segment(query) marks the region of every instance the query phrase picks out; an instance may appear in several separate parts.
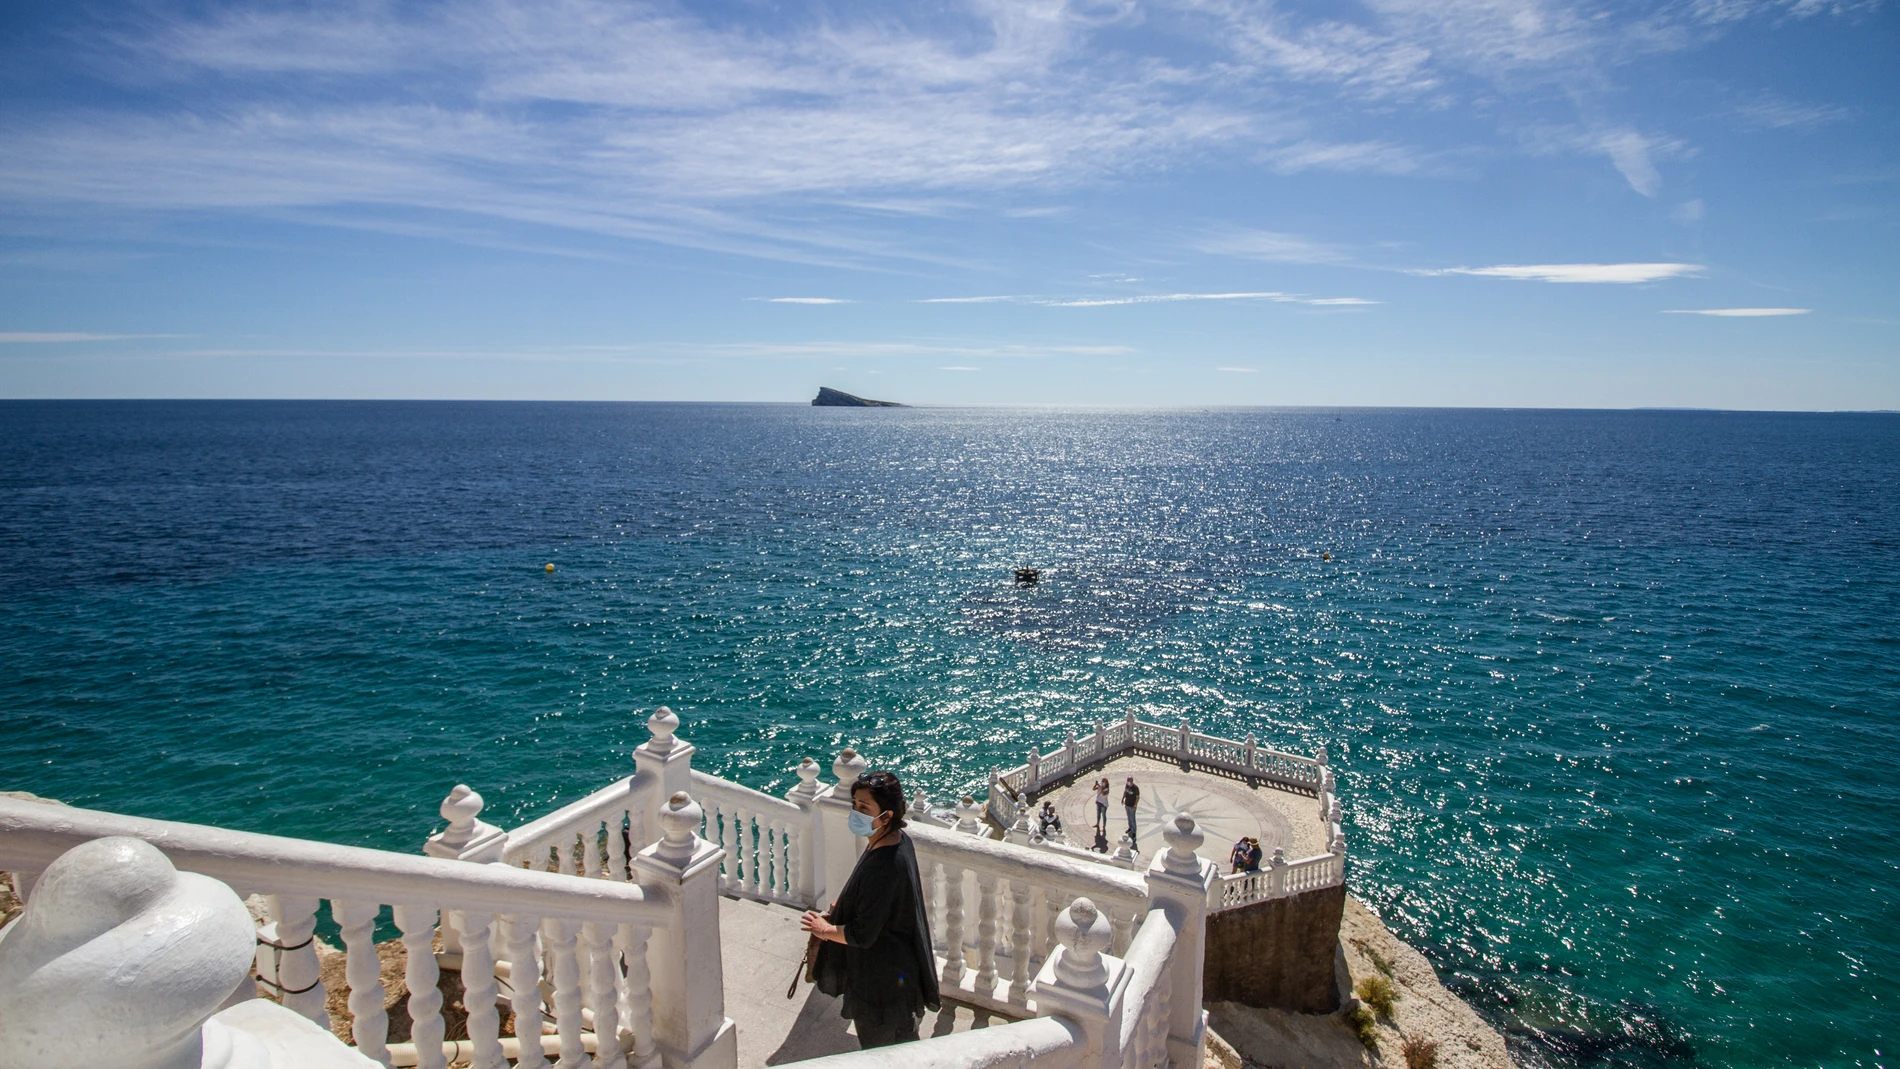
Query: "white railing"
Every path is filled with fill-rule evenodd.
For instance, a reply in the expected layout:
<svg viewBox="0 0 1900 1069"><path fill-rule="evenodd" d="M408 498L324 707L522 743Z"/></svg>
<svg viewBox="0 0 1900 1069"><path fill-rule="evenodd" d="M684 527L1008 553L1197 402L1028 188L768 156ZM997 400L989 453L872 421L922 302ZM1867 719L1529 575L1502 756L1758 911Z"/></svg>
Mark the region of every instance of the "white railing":
<svg viewBox="0 0 1900 1069"><path fill-rule="evenodd" d="M509 977L518 1032L539 1038L543 1019L541 964L546 961L562 1064L577 1065L596 1034L614 1037L599 1065L625 1066L624 1050L649 1059L655 1045L653 1005L645 962L648 933L676 922L677 904L645 887L488 865L479 865L0 798L0 869L34 874L78 844L110 836L130 836L158 846L176 868L217 878L242 895L265 894L273 920L259 931L258 975L290 1008L321 1026L329 1026L313 937L320 902L327 901L344 940L353 1034L359 1052L387 1065L398 1061L440 1069L455 1050L481 1069L500 1069L511 1056L522 1066L546 1065L541 1043L505 1044L499 1033L497 965ZM406 951L412 1044L392 1053L373 929L383 906L389 905ZM457 933L471 1039L445 1045L434 938L439 917Z"/></svg>
<svg viewBox="0 0 1900 1069"><path fill-rule="evenodd" d="M1149 908L1148 888L1139 874L1029 850L1014 844L937 828L912 825L910 830L923 880L942 985L955 998L976 1005L1024 1010L1028 1007L1028 984L1054 945L1054 922L1059 913L1078 897L1091 897L1110 918L1116 951L1125 947L1135 920Z"/></svg>
<svg viewBox="0 0 1900 1069"><path fill-rule="evenodd" d="M1118 723L1097 723L1092 733L1079 736L1071 731L1063 744L1045 755L1033 749L1025 764L992 775L985 813L997 827L1018 829L1017 837L1036 849L1128 868L1138 863L1122 850L1108 856L1020 834L1029 803L1048 788L1127 753L1147 754L1216 773L1235 774L1316 796L1328 853L1288 863L1276 848L1274 865L1255 873L1228 876L1213 909L1220 910L1343 884L1345 846L1335 780L1323 747L1313 759L1260 747L1254 737L1239 741L1194 732L1185 720L1176 729L1139 720L1131 713Z"/></svg>
<svg viewBox="0 0 1900 1069"><path fill-rule="evenodd" d="M692 793L705 809L705 824L700 834L726 851L720 889L736 896L802 907L813 905L809 897L801 894L800 866L808 863L812 847L807 810L796 804L696 770L692 774Z"/></svg>

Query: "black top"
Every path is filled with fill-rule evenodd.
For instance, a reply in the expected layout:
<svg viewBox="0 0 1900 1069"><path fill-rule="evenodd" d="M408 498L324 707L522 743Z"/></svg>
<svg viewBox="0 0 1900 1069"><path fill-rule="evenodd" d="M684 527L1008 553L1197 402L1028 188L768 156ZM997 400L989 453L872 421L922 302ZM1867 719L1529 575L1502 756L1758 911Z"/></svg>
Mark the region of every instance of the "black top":
<svg viewBox="0 0 1900 1069"><path fill-rule="evenodd" d="M940 1007L938 981L918 867L911 839L901 834L896 844L863 852L828 917L845 931L845 975L841 1015L857 1021L886 1020L905 1014L915 1017Z"/></svg>
<svg viewBox="0 0 1900 1069"><path fill-rule="evenodd" d="M1131 783L1126 785L1122 794L1122 804L1125 806L1133 806L1138 805L1140 797L1140 789L1134 784Z"/></svg>

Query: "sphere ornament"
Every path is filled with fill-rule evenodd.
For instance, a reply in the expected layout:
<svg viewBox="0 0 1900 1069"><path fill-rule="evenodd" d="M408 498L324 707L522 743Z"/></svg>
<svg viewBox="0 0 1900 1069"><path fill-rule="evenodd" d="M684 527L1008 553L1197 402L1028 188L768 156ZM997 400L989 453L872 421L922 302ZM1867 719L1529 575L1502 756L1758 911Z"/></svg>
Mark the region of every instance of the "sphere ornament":
<svg viewBox="0 0 1900 1069"><path fill-rule="evenodd" d="M702 807L685 791L674 792L660 810L658 816L662 831L661 853L670 859L679 860L690 858L694 850L696 834L704 815Z"/></svg>
<svg viewBox="0 0 1900 1069"><path fill-rule="evenodd" d="M670 752L677 741L675 736L680 724L680 718L666 706L659 706L648 718L646 724L652 737L647 745L652 752L662 754Z"/></svg>
<svg viewBox="0 0 1900 1069"><path fill-rule="evenodd" d="M1064 987L1081 990L1097 989L1106 983L1108 971L1101 954L1111 945L1112 935L1109 920L1090 899L1083 897L1075 899L1057 918L1054 927L1055 937L1064 949L1054 966L1056 977Z"/></svg>
<svg viewBox="0 0 1900 1069"><path fill-rule="evenodd" d="M1196 852L1205 840L1191 814L1183 812L1178 814L1163 827L1163 837L1169 846L1162 858L1163 867L1170 872L1185 875L1198 875L1200 862Z"/></svg>

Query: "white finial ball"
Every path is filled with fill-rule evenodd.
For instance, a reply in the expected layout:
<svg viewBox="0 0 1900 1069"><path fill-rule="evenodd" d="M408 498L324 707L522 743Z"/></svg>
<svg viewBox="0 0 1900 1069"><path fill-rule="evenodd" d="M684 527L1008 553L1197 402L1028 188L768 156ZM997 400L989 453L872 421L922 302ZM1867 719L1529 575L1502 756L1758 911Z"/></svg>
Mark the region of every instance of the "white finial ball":
<svg viewBox="0 0 1900 1069"><path fill-rule="evenodd" d="M439 807L439 815L453 827L462 828L466 827L476 819L483 808L485 803L481 795L465 784L457 784L451 791Z"/></svg>
<svg viewBox="0 0 1900 1069"><path fill-rule="evenodd" d="M847 787L867 768L868 764L864 757L852 748L845 748L831 766L835 780L842 786Z"/></svg>
<svg viewBox="0 0 1900 1069"><path fill-rule="evenodd" d="M1112 943L1112 934L1109 922L1091 900L1085 897L1077 899L1058 916L1054 926L1056 939L1065 948L1056 968L1057 977L1065 986L1086 989L1102 983L1108 976L1100 956Z"/></svg>
<svg viewBox="0 0 1900 1069"><path fill-rule="evenodd" d="M687 792L681 791L673 794L661 809L658 816L663 832L663 837L668 844L676 846L689 844L701 823L703 816L703 808L691 798Z"/></svg>
<svg viewBox="0 0 1900 1069"><path fill-rule="evenodd" d="M1198 828L1192 814L1181 812L1163 826L1163 837L1169 846L1167 861L1173 863L1168 865L1171 870L1198 871L1198 861L1196 853L1206 837Z"/></svg>

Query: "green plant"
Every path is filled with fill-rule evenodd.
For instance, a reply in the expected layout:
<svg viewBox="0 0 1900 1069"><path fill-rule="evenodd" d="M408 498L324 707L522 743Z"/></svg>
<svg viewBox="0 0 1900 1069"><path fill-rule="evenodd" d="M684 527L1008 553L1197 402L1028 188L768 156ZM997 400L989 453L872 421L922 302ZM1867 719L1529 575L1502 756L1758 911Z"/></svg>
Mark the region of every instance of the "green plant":
<svg viewBox="0 0 1900 1069"><path fill-rule="evenodd" d="M1397 989L1390 979L1382 975L1373 975L1360 980L1355 989L1356 996L1380 1015L1387 1018L1392 1016L1394 1005L1401 999Z"/></svg>
<svg viewBox="0 0 1900 1069"><path fill-rule="evenodd" d="M1407 1069L1437 1069L1438 1061L1438 1043L1421 1037L1409 1037L1404 1040L1401 1049Z"/></svg>
<svg viewBox="0 0 1900 1069"><path fill-rule="evenodd" d="M1376 1050L1378 1045L1378 1028L1374 1014L1363 1005L1355 1005L1345 1013L1344 1020L1349 1029L1353 1032L1367 1050L1372 1051Z"/></svg>

